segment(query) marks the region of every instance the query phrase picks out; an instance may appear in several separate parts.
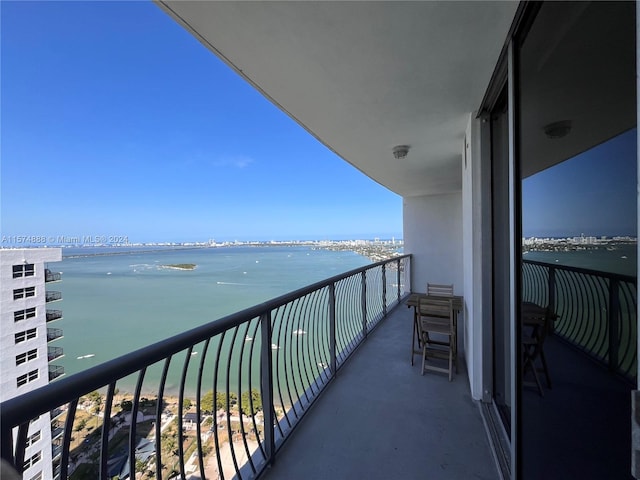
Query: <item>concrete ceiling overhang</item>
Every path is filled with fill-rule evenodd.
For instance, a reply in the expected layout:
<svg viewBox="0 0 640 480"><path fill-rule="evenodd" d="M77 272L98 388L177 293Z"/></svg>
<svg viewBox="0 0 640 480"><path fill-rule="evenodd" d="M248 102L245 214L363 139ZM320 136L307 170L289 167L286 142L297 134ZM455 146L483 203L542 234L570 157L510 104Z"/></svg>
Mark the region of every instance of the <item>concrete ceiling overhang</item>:
<svg viewBox="0 0 640 480"><path fill-rule="evenodd" d="M372 1L328 2L247 2L158 1L159 6L280 108L335 153L381 185L404 197L461 191L461 157L468 115L479 108L518 6L518 2L450 1L377 2ZM392 154L393 146L407 144L411 150L406 158L397 161Z"/></svg>

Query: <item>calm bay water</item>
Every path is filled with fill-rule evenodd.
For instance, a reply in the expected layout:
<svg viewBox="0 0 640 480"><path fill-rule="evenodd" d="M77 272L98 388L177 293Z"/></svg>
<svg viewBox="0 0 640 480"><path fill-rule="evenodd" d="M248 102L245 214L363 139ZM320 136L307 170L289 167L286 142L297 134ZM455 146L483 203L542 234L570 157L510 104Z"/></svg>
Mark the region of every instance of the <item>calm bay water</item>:
<svg viewBox="0 0 640 480"><path fill-rule="evenodd" d="M615 249L608 250L604 247L592 250L564 251L553 251L549 252L545 251L531 251L526 253L523 257L524 260L533 260L548 263L578 267L595 270L633 276L637 276L637 246L633 244L616 245Z"/></svg>
<svg viewBox="0 0 640 480"><path fill-rule="evenodd" d="M150 252L116 250L116 255L105 249L64 249L62 262L50 265L52 271L62 271L62 283L49 287L63 292L63 300L49 306L63 311L64 319L48 326L64 330L64 338L54 343L64 348L65 357L54 362L64 366L67 374L75 373L198 326L313 283L370 263L368 259L355 253L343 251L314 250L309 247L273 247L166 249ZM161 268L164 264L194 263L198 268L189 271ZM150 383L159 374L150 371Z"/></svg>
<svg viewBox="0 0 640 480"><path fill-rule="evenodd" d="M62 282L49 287L63 292L63 300L49 306L63 311L64 320L51 323L50 327L64 329L64 338L53 343L64 348L65 356L53 363L64 366L68 376L190 329L313 283L370 263L368 259L356 253L345 251L314 250L309 247L242 247L176 249L166 248L150 251L148 247L127 249L84 248L63 250L63 261L49 266L52 270L62 272ZM564 252L528 252L523 258L636 276L636 245L626 245L610 251L605 249ZM176 391L183 356L172 365L167 386L168 393ZM148 370L145 380L146 390L155 390L160 376L160 368ZM161 268L164 264L194 263L198 268L189 271ZM121 390L132 391L136 379L129 378L117 384Z"/></svg>

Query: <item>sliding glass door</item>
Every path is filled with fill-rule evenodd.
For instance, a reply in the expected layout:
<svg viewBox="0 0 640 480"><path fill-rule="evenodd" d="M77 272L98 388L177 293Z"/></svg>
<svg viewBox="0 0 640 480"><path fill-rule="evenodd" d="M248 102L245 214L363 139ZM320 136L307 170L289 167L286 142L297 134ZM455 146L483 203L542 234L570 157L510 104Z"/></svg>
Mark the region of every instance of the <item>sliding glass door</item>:
<svg viewBox="0 0 640 480"><path fill-rule="evenodd" d="M516 35L515 64L515 150L520 178L522 242L518 238L516 248L522 249L521 303L549 309L549 315L536 317L520 310L517 320L523 334L512 337L520 343L519 372L522 377L518 385L519 477L528 480L555 478L631 478L631 390L635 388L637 353L636 245L632 239L637 236L637 178L635 2L546 2L541 5L525 31ZM499 359L499 343L494 354Z"/></svg>

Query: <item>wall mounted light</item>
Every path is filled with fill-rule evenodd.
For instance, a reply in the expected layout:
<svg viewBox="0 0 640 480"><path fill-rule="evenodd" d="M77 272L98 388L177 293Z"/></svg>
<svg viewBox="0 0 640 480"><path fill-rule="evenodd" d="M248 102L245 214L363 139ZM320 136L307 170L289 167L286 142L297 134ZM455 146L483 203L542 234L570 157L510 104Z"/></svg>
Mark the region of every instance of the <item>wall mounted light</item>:
<svg viewBox="0 0 640 480"><path fill-rule="evenodd" d="M410 146L406 145L400 145L393 147L392 151L393 151L394 158L399 160L403 159L407 156Z"/></svg>
<svg viewBox="0 0 640 480"><path fill-rule="evenodd" d="M550 139L556 139L565 137L566 135L570 133L572 126L571 120L565 120L554 122L544 126L543 130L546 136Z"/></svg>

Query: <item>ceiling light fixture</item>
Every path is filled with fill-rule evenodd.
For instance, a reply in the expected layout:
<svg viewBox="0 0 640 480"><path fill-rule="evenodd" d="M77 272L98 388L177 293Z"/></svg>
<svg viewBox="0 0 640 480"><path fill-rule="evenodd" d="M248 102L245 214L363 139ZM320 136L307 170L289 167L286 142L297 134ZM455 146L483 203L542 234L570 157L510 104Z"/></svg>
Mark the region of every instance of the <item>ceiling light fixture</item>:
<svg viewBox="0 0 640 480"><path fill-rule="evenodd" d="M556 139L564 137L571 132L572 124L571 120L564 120L562 121L558 121L544 126L543 130L546 136L551 139Z"/></svg>
<svg viewBox="0 0 640 480"><path fill-rule="evenodd" d="M404 159L407 155L410 147L407 145L399 145L394 147L393 147L392 151L393 151L394 158L400 160L400 159Z"/></svg>

